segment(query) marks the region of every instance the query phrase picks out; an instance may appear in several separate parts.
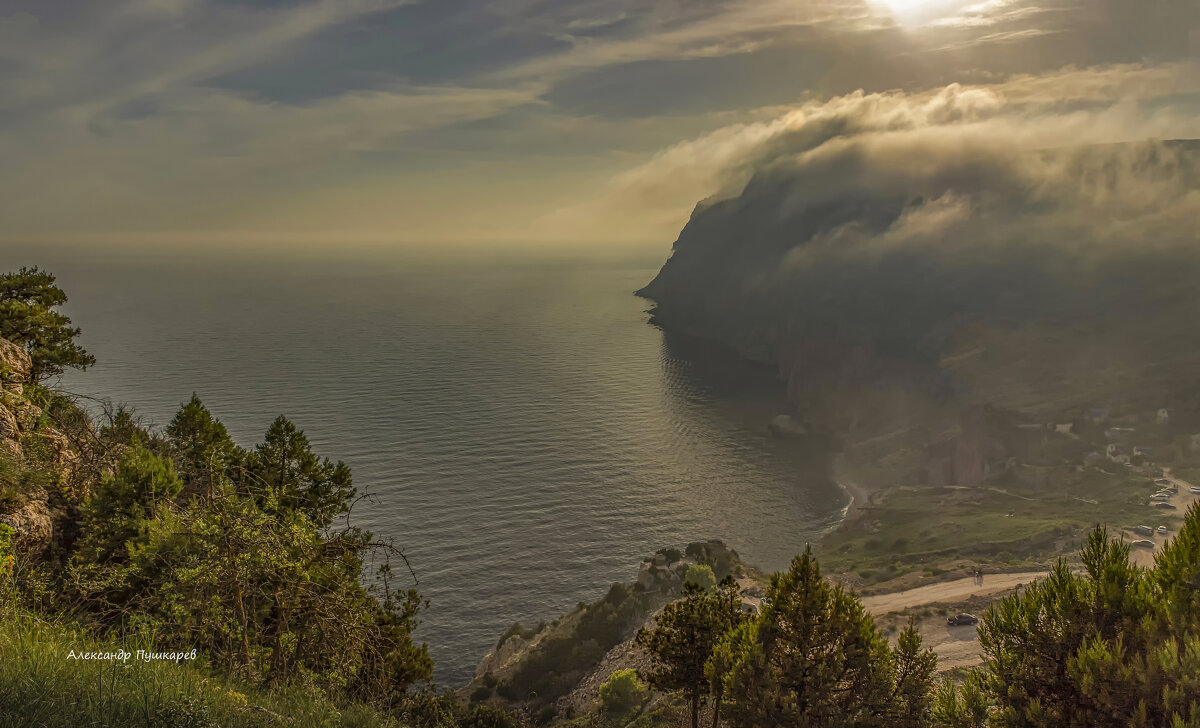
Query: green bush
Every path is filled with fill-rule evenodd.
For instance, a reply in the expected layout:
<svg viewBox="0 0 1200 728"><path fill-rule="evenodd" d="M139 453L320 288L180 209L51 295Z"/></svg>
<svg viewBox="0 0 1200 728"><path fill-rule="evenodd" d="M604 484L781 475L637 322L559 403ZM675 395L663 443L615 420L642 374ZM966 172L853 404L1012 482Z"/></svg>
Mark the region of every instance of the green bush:
<svg viewBox="0 0 1200 728"><path fill-rule="evenodd" d="M686 572L684 578L684 584L694 584L701 587L707 592L711 592L716 586L717 580L712 568L707 565L697 564L689 567Z"/></svg>
<svg viewBox="0 0 1200 728"><path fill-rule="evenodd" d="M500 707L489 705L481 705L474 708L467 716L461 724L462 728L520 728L520 724L514 716Z"/></svg>
<svg viewBox="0 0 1200 728"><path fill-rule="evenodd" d="M648 694L648 688L639 680L636 669L625 669L614 672L606 682L600 687L600 695L601 711L606 715L617 718L625 717L642 705Z"/></svg>

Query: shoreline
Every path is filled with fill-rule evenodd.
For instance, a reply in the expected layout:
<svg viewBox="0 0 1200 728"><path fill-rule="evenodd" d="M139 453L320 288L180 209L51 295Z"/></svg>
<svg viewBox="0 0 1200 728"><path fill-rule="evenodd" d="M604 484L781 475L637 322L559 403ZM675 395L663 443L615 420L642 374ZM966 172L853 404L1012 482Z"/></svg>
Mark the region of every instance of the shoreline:
<svg viewBox="0 0 1200 728"><path fill-rule="evenodd" d="M841 530L853 525L871 505L874 494L880 491L880 487L869 487L858 480L847 477L847 469L844 463L844 454L838 454L834 460L833 476L834 482L849 496L849 502L842 510L841 517L837 524L829 529L830 532Z"/></svg>

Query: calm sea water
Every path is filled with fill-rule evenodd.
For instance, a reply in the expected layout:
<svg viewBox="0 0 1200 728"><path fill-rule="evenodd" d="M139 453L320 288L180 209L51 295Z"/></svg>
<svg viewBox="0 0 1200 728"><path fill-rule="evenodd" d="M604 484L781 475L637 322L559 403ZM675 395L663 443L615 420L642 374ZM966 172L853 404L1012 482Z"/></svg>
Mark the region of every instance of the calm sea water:
<svg viewBox="0 0 1200 728"><path fill-rule="evenodd" d="M696 343L672 338L647 323L646 303L630 294L653 277L660 259L518 258L457 259L311 258L301 260L204 256L112 257L44 251L26 261L51 267L71 296L69 311L101 364L62 383L70 391L126 402L152 423L164 424L195 390L243 445L253 445L275 415L286 414L306 431L318 452L351 464L357 486L378 499L355 510L359 523L403 547L431 604L419 633L436 658L439 683L461 685L507 624L552 619L578 602L598 598L613 581L630 581L641 558L661 547L722 537L752 563L776 569L838 518L847 498L829 478L827 456L768 436L765 421L780 410L780 391L770 372Z"/></svg>

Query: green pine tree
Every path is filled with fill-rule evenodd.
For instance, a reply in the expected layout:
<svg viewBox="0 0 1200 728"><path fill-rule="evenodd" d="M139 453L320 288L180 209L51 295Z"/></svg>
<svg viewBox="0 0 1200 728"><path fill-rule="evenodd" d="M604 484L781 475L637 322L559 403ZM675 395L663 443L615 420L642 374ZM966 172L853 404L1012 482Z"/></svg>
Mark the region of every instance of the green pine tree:
<svg viewBox="0 0 1200 728"><path fill-rule="evenodd" d="M95 359L75 342L81 330L72 326L69 318L55 310L67 302L66 293L57 286L55 276L36 267L23 267L16 272L0 275L0 337L20 346L31 356L30 380L36 384L69 368L85 369L95 364Z"/></svg>

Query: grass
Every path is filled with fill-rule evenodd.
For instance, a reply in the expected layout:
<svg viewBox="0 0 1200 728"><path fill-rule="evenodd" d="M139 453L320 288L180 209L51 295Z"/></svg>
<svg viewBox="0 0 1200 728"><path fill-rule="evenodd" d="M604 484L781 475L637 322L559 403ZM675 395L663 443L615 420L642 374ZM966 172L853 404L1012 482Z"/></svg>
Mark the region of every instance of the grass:
<svg viewBox="0 0 1200 728"><path fill-rule="evenodd" d="M270 692L249 688L235 681L209 674L202 665L190 662L146 661L132 657L126 661L85 661L68 659L69 653L148 649L150 645L131 643L119 645L100 641L84 632L48 622L32 614L0 605L0 728L81 728L92 726L111 728L244 728L287 725L302 728L369 728L399 724L365 707L338 709L325 698L297 690Z"/></svg>
<svg viewBox="0 0 1200 728"><path fill-rule="evenodd" d="M834 573L855 573L865 586L880 583L917 570L930 574L933 566L947 569L956 562L987 565L994 570L1013 570L1043 565L1057 554L1074 550L1086 532L1099 523L1117 529L1163 516L1145 504L1156 487L1145 475L1088 469L1081 472L1069 467L1045 468L1021 468L979 488L902 487L888 491L881 504L873 508L853 527L829 533L821 542L818 554L824 567Z"/></svg>

